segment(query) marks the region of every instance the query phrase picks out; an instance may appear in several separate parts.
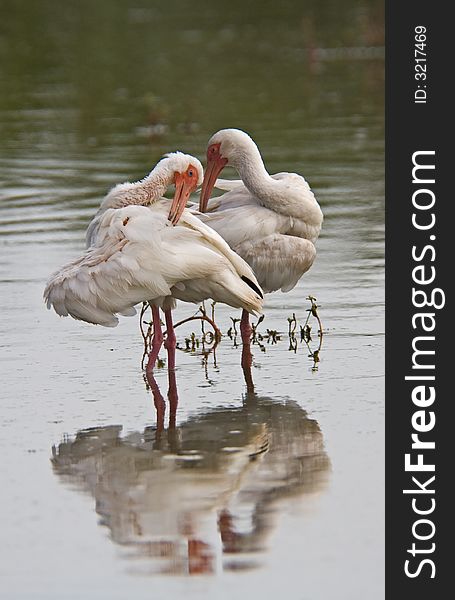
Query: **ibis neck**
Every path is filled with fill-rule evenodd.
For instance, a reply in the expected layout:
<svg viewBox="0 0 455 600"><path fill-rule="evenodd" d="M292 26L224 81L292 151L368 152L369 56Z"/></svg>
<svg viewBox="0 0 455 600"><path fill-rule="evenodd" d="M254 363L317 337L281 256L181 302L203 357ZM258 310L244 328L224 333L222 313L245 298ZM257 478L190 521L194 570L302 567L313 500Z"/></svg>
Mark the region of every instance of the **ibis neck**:
<svg viewBox="0 0 455 600"><path fill-rule="evenodd" d="M252 148L248 154L242 156L235 166L243 182L249 191L266 206L269 206L273 197L277 182L270 176L265 167L261 156L257 148Z"/></svg>
<svg viewBox="0 0 455 600"><path fill-rule="evenodd" d="M164 173L156 172L155 168L151 173L142 180L136 183L137 189L141 191L145 199L144 204L152 204L164 195L167 189L173 182L173 178L169 175L166 177Z"/></svg>

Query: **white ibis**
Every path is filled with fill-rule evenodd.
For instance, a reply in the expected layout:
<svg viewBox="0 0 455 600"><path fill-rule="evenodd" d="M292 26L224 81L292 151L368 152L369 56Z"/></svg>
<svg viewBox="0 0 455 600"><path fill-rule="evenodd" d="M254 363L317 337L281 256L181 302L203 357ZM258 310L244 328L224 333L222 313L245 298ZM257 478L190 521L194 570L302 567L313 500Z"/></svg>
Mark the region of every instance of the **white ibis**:
<svg viewBox="0 0 455 600"><path fill-rule="evenodd" d="M158 307L164 309L167 329L166 345L169 356L169 369L175 367L175 334L173 328L171 311L175 306L175 299L197 303L209 298L255 314L261 311L263 300L262 291L251 268L228 245L218 234L185 209L189 195L202 180L203 172L199 161L191 156L174 153L164 158L146 178L138 182L123 184L114 188L102 203L99 213L90 226L87 237L93 242L83 255L63 266L51 276L43 293L48 309L52 306L57 314L108 327L117 326L119 315L134 315L136 304L147 300L151 305L153 318L153 339L147 367L148 372L152 370L163 341ZM172 182L176 185L175 195L169 211L169 200L160 196Z"/></svg>
<svg viewBox="0 0 455 600"><path fill-rule="evenodd" d="M223 237L234 251L238 253L253 269L259 282L265 293L279 290L286 292L292 289L311 266L316 256L315 242L321 230L323 215L319 205L307 182L301 175L286 172L270 175L266 170L258 147L248 134L238 129L225 129L217 132L209 140L207 150L207 164L200 199L200 218ZM216 180L224 167L230 165L236 169L242 180L232 181ZM248 313L243 311L241 323L242 339L248 340L251 333ZM215 186L228 192L209 201L211 191Z"/></svg>
<svg viewBox="0 0 455 600"><path fill-rule="evenodd" d="M162 197L170 185L175 185L174 201L171 209L175 218L173 222L175 225L180 215L175 214L176 207L180 206L182 213L185 206L183 200L187 201L190 195L202 181L203 173L202 165L197 158L178 152L172 152L165 155L148 175L141 180L133 183L127 182L116 185L104 198L95 216L89 225L86 234L86 244L87 248L96 243L101 219L106 211L111 208L117 209L132 205L152 206Z"/></svg>

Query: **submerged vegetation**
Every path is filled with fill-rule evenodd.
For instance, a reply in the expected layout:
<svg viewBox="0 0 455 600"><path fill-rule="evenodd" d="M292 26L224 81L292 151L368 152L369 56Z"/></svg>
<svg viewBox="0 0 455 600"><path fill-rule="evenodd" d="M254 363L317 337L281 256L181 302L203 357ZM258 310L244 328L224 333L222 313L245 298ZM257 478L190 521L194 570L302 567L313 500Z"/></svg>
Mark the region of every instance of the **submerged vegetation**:
<svg viewBox="0 0 455 600"><path fill-rule="evenodd" d="M317 372L324 332L319 313L320 306L314 296L310 295L305 298L311 305L304 310L307 314L305 319L299 319L295 313L287 317L287 330L277 330L268 328L262 324L266 323L266 315L261 315L256 322L252 324L251 346L257 346L264 354L267 349L284 341L288 341L288 350L295 353L303 346L308 352L308 357L312 362L312 370ZM192 321L198 321L200 325L200 331L187 334L182 341L177 340L177 349L189 353L203 357L203 364L207 366L209 355L213 355L214 367L217 368L216 357L216 348L222 342L223 338L228 338L231 342L233 348L240 348L242 344L238 328L239 318L230 317L231 325L224 334L215 321L215 303L211 303L211 309L209 317L204 302L193 315L174 324L175 328ZM144 319L149 305L144 302L140 315L140 329L144 344L144 349L141 365L144 369L146 358L150 351L153 332L153 323ZM156 365L162 368L166 363L161 359ZM207 324L211 327L207 331Z"/></svg>

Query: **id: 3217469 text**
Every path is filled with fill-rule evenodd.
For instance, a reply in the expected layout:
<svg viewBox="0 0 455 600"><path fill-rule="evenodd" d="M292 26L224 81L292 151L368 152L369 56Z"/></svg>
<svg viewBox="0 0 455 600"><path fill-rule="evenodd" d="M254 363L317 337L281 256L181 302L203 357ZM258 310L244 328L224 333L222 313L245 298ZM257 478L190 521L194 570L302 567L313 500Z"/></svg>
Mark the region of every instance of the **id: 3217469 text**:
<svg viewBox="0 0 455 600"><path fill-rule="evenodd" d="M427 43L427 31L426 27L422 25L419 25L414 28L414 37L415 41L414 48L414 77L417 84L414 95L414 103L421 104L425 104L427 100L427 49L426 51Z"/></svg>

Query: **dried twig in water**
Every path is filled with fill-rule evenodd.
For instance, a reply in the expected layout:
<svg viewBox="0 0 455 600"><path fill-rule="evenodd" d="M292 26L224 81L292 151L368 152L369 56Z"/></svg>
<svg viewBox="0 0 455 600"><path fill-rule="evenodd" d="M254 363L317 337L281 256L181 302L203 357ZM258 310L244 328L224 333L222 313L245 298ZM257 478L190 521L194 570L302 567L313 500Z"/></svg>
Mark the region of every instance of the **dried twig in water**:
<svg viewBox="0 0 455 600"><path fill-rule="evenodd" d="M319 327L318 335L320 339L319 346L317 350L318 354L322 346L323 334L323 328L321 320L319 316L318 311L319 306L316 303L316 298L310 295L306 298L311 301L311 307L309 310L313 316L317 319Z"/></svg>
<svg viewBox="0 0 455 600"><path fill-rule="evenodd" d="M240 319L236 318L230 317L231 320L233 325L233 335L236 336L237 336L238 332L236 327L236 323L240 322Z"/></svg>
<svg viewBox="0 0 455 600"><path fill-rule="evenodd" d="M295 332L297 325L297 321L295 313L294 314L293 312L292 317L288 317L288 334L289 336L293 336Z"/></svg>
<svg viewBox="0 0 455 600"><path fill-rule="evenodd" d="M267 343L275 344L279 341L281 340L281 336L280 336L278 331L276 330L267 329L265 335L263 337L267 339Z"/></svg>
<svg viewBox="0 0 455 600"><path fill-rule="evenodd" d="M196 314L191 317L182 320L175 324L174 325L174 329L185 323L195 320L199 320L203 322L208 322L213 329L213 334L216 340L221 340L222 334L220 330L212 319L205 314L205 308L200 307L198 311L202 313L201 315ZM201 333L205 334L204 329Z"/></svg>
<svg viewBox="0 0 455 600"><path fill-rule="evenodd" d="M152 336L153 326L152 321L148 322L144 320L145 312L150 306L148 302L143 302L142 307L140 313L140 317L139 321L141 334L143 339L144 349L142 358L141 363L141 368L143 371L144 367L145 359L148 355L150 351L151 345L150 341ZM144 331L143 325L147 325L147 331Z"/></svg>
<svg viewBox="0 0 455 600"><path fill-rule="evenodd" d="M259 318L257 322L255 324L253 323L251 324L252 332L252 340L253 344L258 338L261 338L260 334L258 334L257 330L259 325L264 321L265 315L262 314Z"/></svg>
<svg viewBox="0 0 455 600"><path fill-rule="evenodd" d="M316 298L310 295L306 298L311 301L311 307L307 310L308 314L304 326L300 327L301 335L301 339L307 346L309 353L309 357L313 359L313 364L312 371L318 371L317 363L321 362L319 356L322 345L323 333L322 323L318 313L318 306L316 303ZM311 335L311 327L308 322L310 315L314 316L318 322L319 328L318 332L319 342L318 348L316 350L312 351L309 344L312 340Z"/></svg>
<svg viewBox="0 0 455 600"><path fill-rule="evenodd" d="M313 359L313 370L317 371L323 340L323 329L318 310L319 306L315 297L309 294L306 299L310 301L311 305L307 310L307 316L303 325L299 325L295 312L287 318L288 326L289 351L297 352L299 341L306 345L309 353L309 358ZM197 336L193 331L190 337L185 337L185 345L179 349L188 352L202 352L205 371L208 380L208 356L213 353L216 368L215 349L222 337L222 333L216 324L214 318L214 311L215 303L211 302L211 318L207 314L204 302L195 314L174 324L174 328L191 321L201 320L201 335ZM252 329L251 343L257 345L263 353L267 350L265 343L275 345L281 340L282 334L278 330L266 329L265 333L258 333L258 327L265 320L262 314L257 321L251 325ZM145 357L149 354L153 332L153 321L149 322L143 319L150 304L144 302L140 312L140 327L144 345L144 351L141 365L144 369ZM237 340L239 318L230 317L232 325L227 332L227 336L233 341L234 347L238 347ZM312 335L312 327L309 321L312 315L317 320L319 328L317 334L319 341L317 349L312 351L310 344L313 340ZM213 331L205 331L204 326L205 322L209 323ZM300 331L300 339L295 335L298 327ZM159 360L158 367L165 363Z"/></svg>

